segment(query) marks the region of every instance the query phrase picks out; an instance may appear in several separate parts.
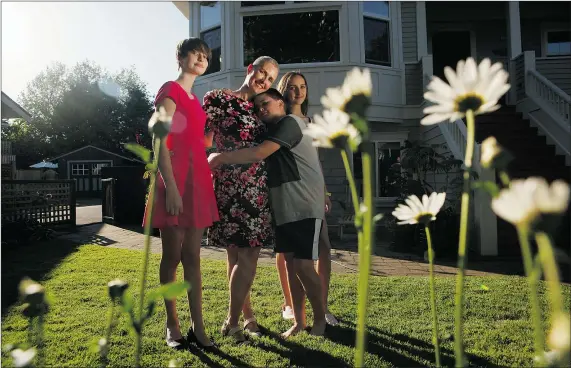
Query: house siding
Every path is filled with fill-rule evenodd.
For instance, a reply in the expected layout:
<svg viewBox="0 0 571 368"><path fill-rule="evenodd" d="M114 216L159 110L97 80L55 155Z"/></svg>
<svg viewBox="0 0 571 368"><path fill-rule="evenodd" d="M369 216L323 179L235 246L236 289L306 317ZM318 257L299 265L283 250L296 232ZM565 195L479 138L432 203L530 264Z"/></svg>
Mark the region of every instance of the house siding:
<svg viewBox="0 0 571 368"><path fill-rule="evenodd" d="M536 70L541 74L552 82L558 87L564 91L567 95L571 95L571 57L563 57L561 58L540 58L536 59Z"/></svg>
<svg viewBox="0 0 571 368"><path fill-rule="evenodd" d="M406 105L418 105L422 102L423 98L423 87L422 68L422 64L420 62L412 64L405 64L405 71Z"/></svg>
<svg viewBox="0 0 571 368"><path fill-rule="evenodd" d="M417 47L417 39L416 2L402 2L401 5L402 27L402 38L403 56L404 62L414 62L418 60Z"/></svg>
<svg viewBox="0 0 571 368"><path fill-rule="evenodd" d="M142 165L142 163L121 158L121 157L98 150L90 147L84 149L57 159L59 178L66 179L70 178L68 171L68 161L89 161L93 162L104 161L112 161L114 166L137 166Z"/></svg>

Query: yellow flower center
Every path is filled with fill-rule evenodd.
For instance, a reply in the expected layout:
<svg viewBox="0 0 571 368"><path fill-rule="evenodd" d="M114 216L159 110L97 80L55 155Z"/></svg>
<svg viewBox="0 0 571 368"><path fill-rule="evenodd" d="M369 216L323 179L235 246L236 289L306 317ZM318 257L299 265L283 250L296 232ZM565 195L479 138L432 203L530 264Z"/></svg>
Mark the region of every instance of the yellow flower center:
<svg viewBox="0 0 571 368"><path fill-rule="evenodd" d="M426 225L429 223L434 216L432 213L424 212L425 213L420 213L416 216L416 220L420 223Z"/></svg>
<svg viewBox="0 0 571 368"><path fill-rule="evenodd" d="M460 113L465 113L469 110L476 111L482 106L484 102L484 98L472 92L467 93L467 94L457 97L455 101L455 111L462 112Z"/></svg>
<svg viewBox="0 0 571 368"><path fill-rule="evenodd" d="M347 131L341 130L330 135L329 139L334 147L345 149L347 145L349 136Z"/></svg>

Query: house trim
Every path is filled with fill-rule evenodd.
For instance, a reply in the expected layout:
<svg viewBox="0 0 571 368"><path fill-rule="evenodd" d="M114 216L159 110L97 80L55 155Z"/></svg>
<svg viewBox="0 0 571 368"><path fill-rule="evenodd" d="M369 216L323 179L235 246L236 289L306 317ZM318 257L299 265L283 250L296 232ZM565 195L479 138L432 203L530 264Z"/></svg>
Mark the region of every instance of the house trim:
<svg viewBox="0 0 571 368"><path fill-rule="evenodd" d="M83 150L88 148L92 148L121 158L131 161L137 162L144 163L143 161L137 159L131 158L108 151L97 147L92 145L89 145L85 146L67 153L48 160L49 161L53 161L69 155ZM93 160L83 160L86 161L95 161ZM74 160L77 161L82 161L80 160ZM104 160L98 160L101 161L106 161Z"/></svg>
<svg viewBox="0 0 571 368"><path fill-rule="evenodd" d="M571 32L569 29L569 25L563 22L549 22L545 23L542 23L540 27L541 33L541 58L552 59L556 58L567 57L571 55L571 54L553 56L549 57L547 54L547 44L548 38L547 36L549 32L564 31Z"/></svg>
<svg viewBox="0 0 571 368"><path fill-rule="evenodd" d="M18 117L30 122L32 118L31 114L28 112L17 103L5 93L2 90L1 95L1 102L14 112L15 114L19 115Z"/></svg>
<svg viewBox="0 0 571 368"><path fill-rule="evenodd" d="M67 162L67 178L71 180L72 178L71 170L71 166L72 164L83 163L109 163L112 168L113 164L113 161L111 160L71 160Z"/></svg>

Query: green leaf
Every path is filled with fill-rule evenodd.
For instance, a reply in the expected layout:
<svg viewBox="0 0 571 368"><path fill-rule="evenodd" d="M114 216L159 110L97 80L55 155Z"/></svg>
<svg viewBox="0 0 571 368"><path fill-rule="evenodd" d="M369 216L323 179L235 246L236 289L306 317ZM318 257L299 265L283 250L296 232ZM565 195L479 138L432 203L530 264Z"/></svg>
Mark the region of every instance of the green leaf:
<svg viewBox="0 0 571 368"><path fill-rule="evenodd" d="M150 163L151 161L151 151L137 144L133 143L127 143L124 145L126 149L132 152L139 157L146 163Z"/></svg>
<svg viewBox="0 0 571 368"><path fill-rule="evenodd" d="M121 299L121 306L123 311L127 313L129 313L133 310L134 304L133 298L128 293L124 293Z"/></svg>
<svg viewBox="0 0 571 368"><path fill-rule="evenodd" d="M489 193L493 199L499 195L500 190L497 184L491 181L479 181L477 182L472 183L472 188L475 189L481 189Z"/></svg>
<svg viewBox="0 0 571 368"><path fill-rule="evenodd" d="M483 284L482 284L480 288L481 288L481 290L485 291L489 291L490 289L489 287Z"/></svg>
<svg viewBox="0 0 571 368"><path fill-rule="evenodd" d="M163 285L157 289L152 291L148 296L149 300L155 300L159 298L169 299L173 299L184 294L190 288L190 284L185 281L181 282L175 282Z"/></svg>

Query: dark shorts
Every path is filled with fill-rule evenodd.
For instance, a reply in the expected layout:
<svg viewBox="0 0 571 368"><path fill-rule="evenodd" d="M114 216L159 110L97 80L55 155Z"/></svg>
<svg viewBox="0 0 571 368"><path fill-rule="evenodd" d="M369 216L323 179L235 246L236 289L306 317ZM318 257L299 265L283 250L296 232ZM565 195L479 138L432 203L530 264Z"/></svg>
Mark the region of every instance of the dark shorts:
<svg viewBox="0 0 571 368"><path fill-rule="evenodd" d="M294 258L301 259L314 260L318 259L320 233L323 220L319 219L311 218L276 226L275 232L276 240L275 253L293 253Z"/></svg>

